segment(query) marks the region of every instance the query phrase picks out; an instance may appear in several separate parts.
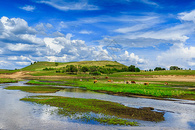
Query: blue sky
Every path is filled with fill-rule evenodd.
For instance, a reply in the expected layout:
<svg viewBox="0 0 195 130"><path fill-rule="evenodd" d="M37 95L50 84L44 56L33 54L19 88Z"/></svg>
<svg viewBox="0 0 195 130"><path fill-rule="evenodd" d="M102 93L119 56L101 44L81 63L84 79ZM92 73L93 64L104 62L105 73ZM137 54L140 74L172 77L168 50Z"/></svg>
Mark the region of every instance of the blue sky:
<svg viewBox="0 0 195 130"><path fill-rule="evenodd" d="M158 66L168 68L173 65L186 69L195 69L195 2L188 0L140 0L81 0L8 0L4 1L0 1L0 68L5 69L12 69L24 67L35 61L42 61L65 62L74 61L97 60L111 60L120 62L128 66L132 64L142 69L153 69Z"/></svg>

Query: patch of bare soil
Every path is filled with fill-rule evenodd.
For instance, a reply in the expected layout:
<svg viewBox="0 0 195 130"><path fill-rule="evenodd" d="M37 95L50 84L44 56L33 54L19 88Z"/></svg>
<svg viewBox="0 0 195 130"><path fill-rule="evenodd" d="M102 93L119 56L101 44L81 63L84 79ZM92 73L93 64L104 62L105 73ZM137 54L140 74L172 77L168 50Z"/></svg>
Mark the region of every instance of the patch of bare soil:
<svg viewBox="0 0 195 130"><path fill-rule="evenodd" d="M0 78L5 78L18 79L18 80L23 79L26 77L30 77L32 75L28 75L29 72L23 71L19 71L21 72L18 72L10 74L0 74Z"/></svg>
<svg viewBox="0 0 195 130"><path fill-rule="evenodd" d="M153 75L153 77L151 78L136 78L141 80L156 81L173 81L188 82L195 82L195 75Z"/></svg>

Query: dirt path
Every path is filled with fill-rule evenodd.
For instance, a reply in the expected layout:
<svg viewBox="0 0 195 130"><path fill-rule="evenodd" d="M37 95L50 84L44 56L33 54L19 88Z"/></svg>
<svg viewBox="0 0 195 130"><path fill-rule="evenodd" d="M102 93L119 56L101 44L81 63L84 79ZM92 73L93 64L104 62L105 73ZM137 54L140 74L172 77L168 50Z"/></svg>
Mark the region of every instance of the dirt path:
<svg viewBox="0 0 195 130"><path fill-rule="evenodd" d="M21 71L19 72L18 72L11 74L0 74L0 78L5 78L18 79L24 79L25 77L29 77L30 76L31 78L31 75L28 75L29 72Z"/></svg>

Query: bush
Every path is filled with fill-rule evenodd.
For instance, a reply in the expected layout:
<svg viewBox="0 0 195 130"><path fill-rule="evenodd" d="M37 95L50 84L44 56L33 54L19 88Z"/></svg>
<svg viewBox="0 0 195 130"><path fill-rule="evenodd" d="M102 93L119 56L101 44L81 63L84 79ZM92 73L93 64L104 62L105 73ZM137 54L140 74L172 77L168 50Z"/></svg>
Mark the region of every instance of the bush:
<svg viewBox="0 0 195 130"><path fill-rule="evenodd" d="M56 70L56 73L60 73L60 70Z"/></svg>
<svg viewBox="0 0 195 130"><path fill-rule="evenodd" d="M51 70L55 70L55 68L49 68L45 67L47 68L42 69L47 71Z"/></svg>
<svg viewBox="0 0 195 130"><path fill-rule="evenodd" d="M92 72L89 74L96 75L101 75L101 72L97 71L93 72Z"/></svg>
<svg viewBox="0 0 195 130"><path fill-rule="evenodd" d="M82 72L86 72L90 70L89 69L87 66L83 66L81 69Z"/></svg>
<svg viewBox="0 0 195 130"><path fill-rule="evenodd" d="M90 72L94 72L98 71L98 67L96 66L91 66L90 68Z"/></svg>
<svg viewBox="0 0 195 130"><path fill-rule="evenodd" d="M70 73L77 72L78 71L77 67L73 65L69 65L71 66L67 66L66 72L72 72Z"/></svg>

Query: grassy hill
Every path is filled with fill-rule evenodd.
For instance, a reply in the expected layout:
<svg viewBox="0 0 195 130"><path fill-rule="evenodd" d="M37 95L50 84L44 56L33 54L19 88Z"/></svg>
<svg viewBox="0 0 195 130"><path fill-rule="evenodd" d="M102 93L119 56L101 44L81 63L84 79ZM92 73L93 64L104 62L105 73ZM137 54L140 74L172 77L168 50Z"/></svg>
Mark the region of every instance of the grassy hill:
<svg viewBox="0 0 195 130"><path fill-rule="evenodd" d="M47 67L48 68L59 68L66 67L68 65L86 66L99 66L107 68L114 68L112 67L120 69L124 67L128 67L124 65L114 61L81 61L79 62L63 62L65 63L59 62L38 62L26 67L21 69L23 71L40 71ZM56 63L58 63L57 67L56 64Z"/></svg>

